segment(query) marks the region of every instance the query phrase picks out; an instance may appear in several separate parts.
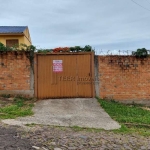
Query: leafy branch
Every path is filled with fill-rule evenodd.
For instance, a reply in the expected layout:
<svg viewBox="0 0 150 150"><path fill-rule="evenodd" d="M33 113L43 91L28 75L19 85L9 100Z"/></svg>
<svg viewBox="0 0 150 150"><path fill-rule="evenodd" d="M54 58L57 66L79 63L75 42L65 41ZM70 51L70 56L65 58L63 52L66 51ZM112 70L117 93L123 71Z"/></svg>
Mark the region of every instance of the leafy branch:
<svg viewBox="0 0 150 150"><path fill-rule="evenodd" d="M136 49L138 50L134 52L133 50L132 55L137 57L138 58L145 58L149 56L149 50L145 49L146 48L142 48L140 49Z"/></svg>

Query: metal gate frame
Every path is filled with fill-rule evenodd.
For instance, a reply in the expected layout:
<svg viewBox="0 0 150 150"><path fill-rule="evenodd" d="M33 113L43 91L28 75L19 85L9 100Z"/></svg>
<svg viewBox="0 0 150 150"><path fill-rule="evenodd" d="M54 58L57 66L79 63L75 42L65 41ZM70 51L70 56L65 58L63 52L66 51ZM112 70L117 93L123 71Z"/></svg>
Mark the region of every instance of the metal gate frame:
<svg viewBox="0 0 150 150"><path fill-rule="evenodd" d="M77 53L77 52L75 53L45 53L47 54L39 53L35 53L34 58L34 94L37 99L38 97L38 55L90 55L91 62L90 65L91 74L91 78L94 79L95 75L94 74L94 52L81 52ZM92 97L95 97L95 84L93 83L91 83Z"/></svg>

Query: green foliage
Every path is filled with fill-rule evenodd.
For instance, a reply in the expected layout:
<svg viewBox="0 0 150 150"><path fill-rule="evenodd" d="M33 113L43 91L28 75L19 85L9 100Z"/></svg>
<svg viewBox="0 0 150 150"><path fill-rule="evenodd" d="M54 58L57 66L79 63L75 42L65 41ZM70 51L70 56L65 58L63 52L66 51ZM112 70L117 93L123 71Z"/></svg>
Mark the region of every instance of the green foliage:
<svg viewBox="0 0 150 150"><path fill-rule="evenodd" d="M33 53L36 49L36 47L32 45L28 46L25 44L15 45L12 47L7 47L3 44L0 42L0 52L14 51L33 51Z"/></svg>
<svg viewBox="0 0 150 150"><path fill-rule="evenodd" d="M71 47L59 47L52 49L40 49L36 52L40 53L44 53L44 54L48 53L52 53L53 51L53 53L64 52L88 52L95 51L91 49L93 48L89 45L87 45L84 47L77 46Z"/></svg>
<svg viewBox="0 0 150 150"><path fill-rule="evenodd" d="M3 52L12 51L13 49L5 46L5 45L0 42L0 52Z"/></svg>
<svg viewBox="0 0 150 150"><path fill-rule="evenodd" d="M79 46L75 46L74 49L74 51L79 52L79 51L84 52L91 52L92 51L92 47L89 45L87 45L83 48ZM72 48L69 49L72 50Z"/></svg>
<svg viewBox="0 0 150 150"><path fill-rule="evenodd" d="M26 50L29 51L33 51L33 53L36 49L36 47L32 45L29 46L28 45Z"/></svg>
<svg viewBox="0 0 150 150"><path fill-rule="evenodd" d="M150 124L150 111L147 110L143 110L143 109L135 105L129 105L131 106L123 104L122 104L118 102L102 100L99 100L99 103L100 101L102 107L112 116L110 117L116 118L114 119L122 123L137 123Z"/></svg>
<svg viewBox="0 0 150 150"><path fill-rule="evenodd" d="M105 110L112 118L113 119L117 121L122 125L120 129L115 131L118 132L128 132L126 133L133 132L131 133L135 132L139 133L143 135L150 135L150 130L146 128L149 128L150 120L150 111L146 110L142 108L138 105L130 105L122 104L118 102L112 101L110 101L99 99L98 100L101 105ZM131 124L131 126L129 127L127 127L127 123ZM135 126L135 124L137 125L139 126ZM147 127L145 126L147 125Z"/></svg>
<svg viewBox="0 0 150 150"><path fill-rule="evenodd" d="M33 101L32 99L26 98L19 96L15 98L14 97L14 102L10 105L3 107L0 108L0 119L12 119L18 117L22 117L26 116L31 115L33 114L32 109L33 105L34 107Z"/></svg>
<svg viewBox="0 0 150 150"><path fill-rule="evenodd" d="M92 47L89 45L87 45L83 48L79 46L72 47L71 46L70 51L74 50L72 51L80 52L78 51L83 52L91 52L92 51Z"/></svg>
<svg viewBox="0 0 150 150"><path fill-rule="evenodd" d="M84 52L85 51L89 52L92 51L92 47L90 45L86 45L84 48Z"/></svg>
<svg viewBox="0 0 150 150"><path fill-rule="evenodd" d="M140 48L142 49L137 49L137 51L136 52L132 52L132 55L136 56L138 58L144 58L148 57L148 50L144 48Z"/></svg>
<svg viewBox="0 0 150 150"><path fill-rule="evenodd" d="M0 51L6 51L7 49L1 42L0 45Z"/></svg>
<svg viewBox="0 0 150 150"><path fill-rule="evenodd" d="M17 104L17 107L23 107L24 105L24 100L22 99L16 98L14 100L16 106Z"/></svg>
<svg viewBox="0 0 150 150"><path fill-rule="evenodd" d="M26 50L28 46L25 44L21 43L20 46L21 50Z"/></svg>
<svg viewBox="0 0 150 150"><path fill-rule="evenodd" d="M20 52L18 53L23 52L29 52L30 57L30 61L33 62L34 52L36 51L36 47L33 45L28 46L25 44L15 45L12 47L6 47L4 44L0 43L0 52L16 51ZM91 46L89 45L87 45L84 47L77 46L73 47L64 47L64 48L62 47L56 48L57 50L56 52L55 49L38 49L37 51L38 53L42 53L47 54L45 53L60 52L89 52L93 51Z"/></svg>
<svg viewBox="0 0 150 150"><path fill-rule="evenodd" d="M75 47L70 47L70 52L74 52L75 51Z"/></svg>
<svg viewBox="0 0 150 150"><path fill-rule="evenodd" d="M83 49L79 46L75 46L74 49L77 53L78 52Z"/></svg>
<svg viewBox="0 0 150 150"><path fill-rule="evenodd" d="M33 66L34 57L34 53L36 49L36 47L32 45L27 46L26 44L14 45L16 46L11 47L7 47L3 44L0 42L0 52L1 54L4 53L12 51L16 51L15 52L17 56L19 52L20 55L23 51L24 52L27 54L27 58L29 59L32 70L34 70L34 64Z"/></svg>
<svg viewBox="0 0 150 150"><path fill-rule="evenodd" d="M0 119L13 119L17 117L22 117L26 116L31 115L33 114L32 109L31 107L23 107L21 108L16 105L10 105L12 106L7 106L3 108L0 108L0 112L1 116L0 114Z"/></svg>
<svg viewBox="0 0 150 150"><path fill-rule="evenodd" d="M41 53L51 53L52 51L52 49L40 49L36 52Z"/></svg>

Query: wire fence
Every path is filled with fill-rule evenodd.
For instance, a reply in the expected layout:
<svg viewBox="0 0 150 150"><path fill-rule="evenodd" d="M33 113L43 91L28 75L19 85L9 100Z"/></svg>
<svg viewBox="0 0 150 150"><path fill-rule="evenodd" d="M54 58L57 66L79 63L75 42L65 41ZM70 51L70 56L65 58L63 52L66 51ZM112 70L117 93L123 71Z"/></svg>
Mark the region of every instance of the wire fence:
<svg viewBox="0 0 150 150"><path fill-rule="evenodd" d="M121 55L132 55L134 51L135 52L137 50L95 50L95 54L98 55L105 55L103 56L108 55L116 55L120 56Z"/></svg>
<svg viewBox="0 0 150 150"><path fill-rule="evenodd" d="M129 56L134 55L132 54L138 50L94 50L96 55L99 55L104 56L102 55L107 56L115 55L120 56ZM150 50L147 50L147 54L150 55Z"/></svg>

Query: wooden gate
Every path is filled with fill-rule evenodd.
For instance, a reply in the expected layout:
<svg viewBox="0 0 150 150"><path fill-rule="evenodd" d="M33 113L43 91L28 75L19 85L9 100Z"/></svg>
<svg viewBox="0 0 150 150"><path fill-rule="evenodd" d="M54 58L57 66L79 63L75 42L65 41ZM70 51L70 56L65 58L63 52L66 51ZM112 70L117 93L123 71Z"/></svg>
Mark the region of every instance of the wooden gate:
<svg viewBox="0 0 150 150"><path fill-rule="evenodd" d="M89 97L93 97L95 96L93 80L94 80L94 54L92 53L61 53L57 54L36 54L35 59L35 95L38 99L55 98L66 98Z"/></svg>

